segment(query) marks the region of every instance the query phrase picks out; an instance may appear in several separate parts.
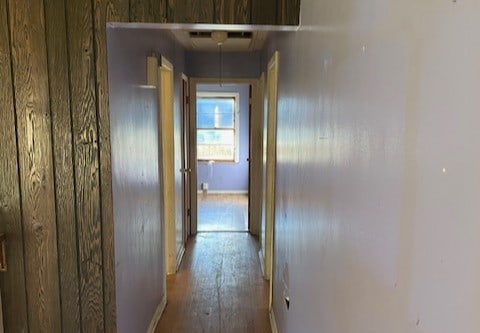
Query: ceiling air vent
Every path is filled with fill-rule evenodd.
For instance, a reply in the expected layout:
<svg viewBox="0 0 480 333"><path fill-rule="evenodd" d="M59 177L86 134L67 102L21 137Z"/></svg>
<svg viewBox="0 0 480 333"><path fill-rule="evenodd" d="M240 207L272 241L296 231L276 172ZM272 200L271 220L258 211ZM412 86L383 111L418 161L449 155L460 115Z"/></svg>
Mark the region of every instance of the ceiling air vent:
<svg viewBox="0 0 480 333"><path fill-rule="evenodd" d="M231 32L227 32L228 39L252 39L253 32L245 32L233 31ZM191 39L192 38L211 38L211 31L191 31L189 34Z"/></svg>
<svg viewBox="0 0 480 333"><path fill-rule="evenodd" d="M268 34L267 32L259 31L226 31L227 39L223 42L221 44L222 51L227 52L254 51L262 48ZM219 49L219 44L212 37L212 31L207 31L203 30L199 31L172 30L172 33L175 37L186 49L196 51L217 52Z"/></svg>

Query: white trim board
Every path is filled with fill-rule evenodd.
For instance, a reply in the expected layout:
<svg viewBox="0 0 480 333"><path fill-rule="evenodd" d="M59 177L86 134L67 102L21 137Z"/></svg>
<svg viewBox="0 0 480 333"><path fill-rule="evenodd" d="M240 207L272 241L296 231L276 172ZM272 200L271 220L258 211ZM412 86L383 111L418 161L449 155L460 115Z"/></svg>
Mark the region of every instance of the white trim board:
<svg viewBox="0 0 480 333"><path fill-rule="evenodd" d="M185 247L183 245L177 255L176 262L176 272L178 272L184 255L185 251Z"/></svg>
<svg viewBox="0 0 480 333"><path fill-rule="evenodd" d="M156 329L157 325L166 306L166 301L167 303L166 296L166 291L160 303L155 312L153 317L147 330L147 333L154 333Z"/></svg>
<svg viewBox="0 0 480 333"><path fill-rule="evenodd" d="M263 278L266 279L264 263L265 258L264 257L262 249L261 248L258 252L261 268Z"/></svg>
<svg viewBox="0 0 480 333"><path fill-rule="evenodd" d="M269 311L270 322L272 333L278 333L278 331L277 327L274 313L273 308Z"/></svg>

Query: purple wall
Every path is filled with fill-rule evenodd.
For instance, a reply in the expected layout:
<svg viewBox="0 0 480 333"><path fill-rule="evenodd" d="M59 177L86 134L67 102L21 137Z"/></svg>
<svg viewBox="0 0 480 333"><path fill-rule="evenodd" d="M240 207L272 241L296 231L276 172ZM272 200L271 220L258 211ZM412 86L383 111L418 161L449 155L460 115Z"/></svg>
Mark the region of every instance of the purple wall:
<svg viewBox="0 0 480 333"><path fill-rule="evenodd" d="M223 52L222 71L222 76L226 78L259 78L261 71L262 60L261 57L261 52ZM187 72L190 77L197 77L206 78L219 77L220 70L219 61L219 52L187 52L186 57L188 61L186 65Z"/></svg>
<svg viewBox="0 0 480 333"><path fill-rule="evenodd" d="M480 147L480 97L480 38L474 32L480 30L479 1L428 1L414 2L393 0L375 1L328 1L306 0L302 2L301 25L298 33L275 35L268 55L278 48L280 57L278 117L274 290L273 306L279 332L366 333L378 332L401 333L480 332L480 287L480 207ZM284 295L290 296L290 307L285 306Z"/></svg>
<svg viewBox="0 0 480 333"><path fill-rule="evenodd" d="M140 332L146 331L156 310L165 294L163 283L164 275L163 233L160 222L162 217L159 165L157 90L143 87L146 83L146 57L153 52L166 56L179 71L183 68L183 51L174 43L166 32L128 29L122 28L107 28L110 105L110 119L111 131L113 203L115 236L116 284L117 325L119 333Z"/></svg>
<svg viewBox="0 0 480 333"><path fill-rule="evenodd" d="M224 84L221 88L219 85L207 84L199 84L197 87L197 92L207 92L211 91L220 92L239 92L239 149L239 159L238 163L229 163L215 162L211 163L203 162L198 162L197 168L197 189L201 190L201 184L205 182L209 183L209 191L236 191L241 192L248 191L248 171L249 164L247 160L249 153L249 84L234 84L230 85Z"/></svg>

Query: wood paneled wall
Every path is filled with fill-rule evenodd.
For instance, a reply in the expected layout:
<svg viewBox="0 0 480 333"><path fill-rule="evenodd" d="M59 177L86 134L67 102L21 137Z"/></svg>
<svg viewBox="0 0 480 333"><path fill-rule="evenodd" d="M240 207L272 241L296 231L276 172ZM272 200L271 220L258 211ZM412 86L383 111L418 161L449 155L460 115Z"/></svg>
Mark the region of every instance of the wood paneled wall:
<svg viewBox="0 0 480 333"><path fill-rule="evenodd" d="M0 126L2 138L0 149L0 164L2 176L0 183L0 231L7 233L9 271L0 275L4 309L5 329L9 332L115 332L115 283L109 133L109 122L106 44L106 21L129 21L129 2L119 0L63 1L0 0L0 90Z"/></svg>
<svg viewBox="0 0 480 333"><path fill-rule="evenodd" d="M299 21L300 4L300 0L187 0L181 1L171 0L167 0L166 13L166 17L165 22L184 23L207 23L230 24L258 24L281 25L298 25ZM152 21L152 18L145 18L148 20ZM135 1L140 3L140 0Z"/></svg>
<svg viewBox="0 0 480 333"><path fill-rule="evenodd" d="M106 36L106 22L140 22L298 24L298 0L265 1L261 0L92 0L0 0L0 201L0 231L7 234L8 273L0 273L0 286L3 299L6 332L115 332L115 278L112 203Z"/></svg>

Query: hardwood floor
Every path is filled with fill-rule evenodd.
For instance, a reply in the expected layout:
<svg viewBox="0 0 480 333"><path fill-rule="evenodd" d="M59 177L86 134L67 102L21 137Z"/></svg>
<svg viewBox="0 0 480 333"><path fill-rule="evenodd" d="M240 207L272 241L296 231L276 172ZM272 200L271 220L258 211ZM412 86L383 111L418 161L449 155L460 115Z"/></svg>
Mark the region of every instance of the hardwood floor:
<svg viewBox="0 0 480 333"><path fill-rule="evenodd" d="M211 231L248 231L248 196L240 194L202 194L198 196L198 232Z"/></svg>
<svg viewBox="0 0 480 333"><path fill-rule="evenodd" d="M167 278L167 305L155 333L267 333L271 332L268 313L268 283L262 277L258 255L258 241L248 233L209 232L199 234L189 240L183 263L178 273Z"/></svg>

